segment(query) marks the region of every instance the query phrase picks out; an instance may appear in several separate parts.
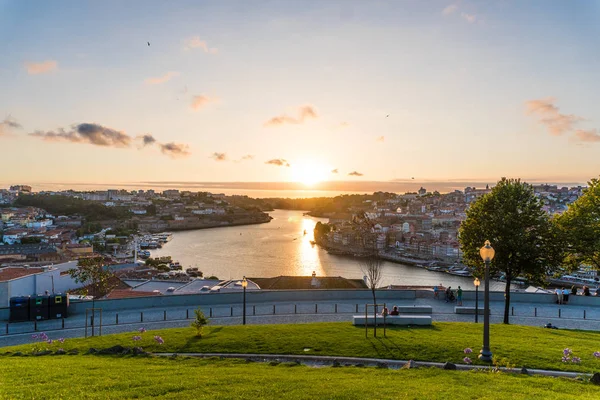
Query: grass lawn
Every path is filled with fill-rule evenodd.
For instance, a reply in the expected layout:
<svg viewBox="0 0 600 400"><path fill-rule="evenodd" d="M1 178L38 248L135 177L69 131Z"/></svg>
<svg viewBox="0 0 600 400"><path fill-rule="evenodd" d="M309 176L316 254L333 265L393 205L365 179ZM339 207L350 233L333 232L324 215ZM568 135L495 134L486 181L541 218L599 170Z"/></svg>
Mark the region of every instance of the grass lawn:
<svg viewBox="0 0 600 400"><path fill-rule="evenodd" d="M78 355L74 356L23 357L3 358L0 363L0 398L21 399L87 398L92 399L153 398L181 398L185 399L218 398L274 398L299 399L316 398L339 399L512 399L554 398L567 399L598 398L598 387L589 383L566 379L481 372L460 372L426 368L405 370L348 367L336 368L316 368L286 364L272 365L260 363L247 363L241 360L218 360L181 358L175 359Z"/></svg>
<svg viewBox="0 0 600 400"><path fill-rule="evenodd" d="M476 357L482 342L482 324L464 323L445 323L439 322L430 327L407 328L399 327L388 329L387 338L382 338L383 330L378 330L379 338L365 338L364 328L355 327L347 323L321 323L278 325L206 326L202 340L196 337L193 328L178 328L149 331L143 334L140 343L132 340L135 333L130 333L83 339L68 339L62 344L55 343L50 346L54 349L60 347L66 350L75 348L84 353L89 347L104 348L119 344L126 346L140 346L150 352L207 352L295 354L365 357L463 363L463 348L470 347L474 351L471 357L475 364L479 363ZM600 359L594 358L593 353L600 350L600 333L587 331L558 330L512 325L492 324L491 329L491 351L500 359L504 358L517 367L535 368L581 372L600 372ZM581 358L581 364L561 363L562 350L567 347L572 349L574 355ZM8 351L31 352L32 344L0 349L0 353ZM159 346L153 339L153 335L160 335L166 342Z"/></svg>

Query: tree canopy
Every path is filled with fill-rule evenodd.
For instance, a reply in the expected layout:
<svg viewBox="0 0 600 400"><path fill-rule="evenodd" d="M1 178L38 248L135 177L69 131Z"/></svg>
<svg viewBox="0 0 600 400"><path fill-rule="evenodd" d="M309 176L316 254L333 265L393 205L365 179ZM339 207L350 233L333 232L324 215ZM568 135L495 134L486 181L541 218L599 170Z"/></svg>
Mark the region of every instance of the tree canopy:
<svg viewBox="0 0 600 400"><path fill-rule="evenodd" d="M574 203L570 204L567 210L556 218L556 222L567 243L565 260L567 265L572 269L576 269L581 265L590 265L596 270L600 270L600 179L593 179L588 183L588 187L584 192Z"/></svg>
<svg viewBox="0 0 600 400"><path fill-rule="evenodd" d="M506 276L504 324L509 322L510 286L512 279L522 274L531 281L540 283L544 281L545 276L560 265L561 257L561 247L559 237L549 215L542 209L543 204L535 195L532 187L518 179L501 179L490 193L475 201L467 211L467 219L461 224L459 235L465 263L476 269L476 276L483 277L484 264L478 251L488 239L496 253L490 265L490 274L502 273Z"/></svg>

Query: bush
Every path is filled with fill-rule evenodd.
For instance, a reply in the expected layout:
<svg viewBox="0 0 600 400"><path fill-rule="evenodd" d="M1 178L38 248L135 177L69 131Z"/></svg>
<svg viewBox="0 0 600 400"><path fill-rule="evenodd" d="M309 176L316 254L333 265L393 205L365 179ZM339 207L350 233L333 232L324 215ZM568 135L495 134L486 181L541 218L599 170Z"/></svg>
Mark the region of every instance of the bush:
<svg viewBox="0 0 600 400"><path fill-rule="evenodd" d="M194 310L195 318L194 320L191 324L192 327L196 328L197 332L197 337L201 338L202 336L203 327L208 324L208 320L200 308L198 308Z"/></svg>

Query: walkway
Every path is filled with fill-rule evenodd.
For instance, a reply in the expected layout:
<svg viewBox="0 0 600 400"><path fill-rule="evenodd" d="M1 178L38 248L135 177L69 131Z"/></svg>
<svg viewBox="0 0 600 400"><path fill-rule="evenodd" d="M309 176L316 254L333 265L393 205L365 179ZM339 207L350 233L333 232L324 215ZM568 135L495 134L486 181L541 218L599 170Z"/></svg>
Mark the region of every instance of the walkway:
<svg viewBox="0 0 600 400"><path fill-rule="evenodd" d="M351 322L358 306L358 314L364 313L364 300L349 300L335 302L251 303L247 303L247 324L273 324L327 322ZM600 307L529 303L513 303L514 314L510 319L511 324L535 326L543 326L549 322L562 329L600 330ZM104 312L102 316L102 334L133 332L142 327L149 329L157 329L189 326L194 315L192 307L168 307ZM36 324L32 322L10 323L0 324L0 347L32 342L31 333L45 331L51 339L85 337L85 314L72 316L66 319L43 321ZM474 322L474 315L454 314L454 304L430 298L418 298L413 300L400 300L386 305L393 306L431 305L433 310L432 321L467 322ZM242 305L237 303L202 307L205 314L210 317L211 325L234 325L242 323ZM503 319L504 302L491 302L491 323L501 323ZM463 305L474 306L474 302L465 301ZM479 323L483 322L483 316L479 315ZM94 333L98 335L98 325ZM88 334L92 334L89 327Z"/></svg>

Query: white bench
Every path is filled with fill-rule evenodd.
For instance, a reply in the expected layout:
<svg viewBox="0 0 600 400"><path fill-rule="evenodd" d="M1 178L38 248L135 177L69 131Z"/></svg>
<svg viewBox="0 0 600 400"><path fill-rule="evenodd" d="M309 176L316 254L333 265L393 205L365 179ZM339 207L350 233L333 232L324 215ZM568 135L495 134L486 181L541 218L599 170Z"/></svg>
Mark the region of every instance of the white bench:
<svg viewBox="0 0 600 400"><path fill-rule="evenodd" d="M413 314L432 314L432 307L430 306L398 306L398 310L400 314L404 314L406 313ZM393 307L389 307L390 312L391 311Z"/></svg>
<svg viewBox="0 0 600 400"><path fill-rule="evenodd" d="M453 311L457 314L475 314L475 307L460 306L456 306ZM484 309L483 307L479 307L477 311L479 315L484 315Z"/></svg>
<svg viewBox="0 0 600 400"><path fill-rule="evenodd" d="M401 315L399 316L388 316L385 321L386 325L432 325L432 317L428 315ZM365 315L353 315L353 325L358 326L365 326ZM375 324L375 320L372 314L367 317L367 325L373 326ZM384 320L383 316L377 315L377 325L384 325Z"/></svg>

